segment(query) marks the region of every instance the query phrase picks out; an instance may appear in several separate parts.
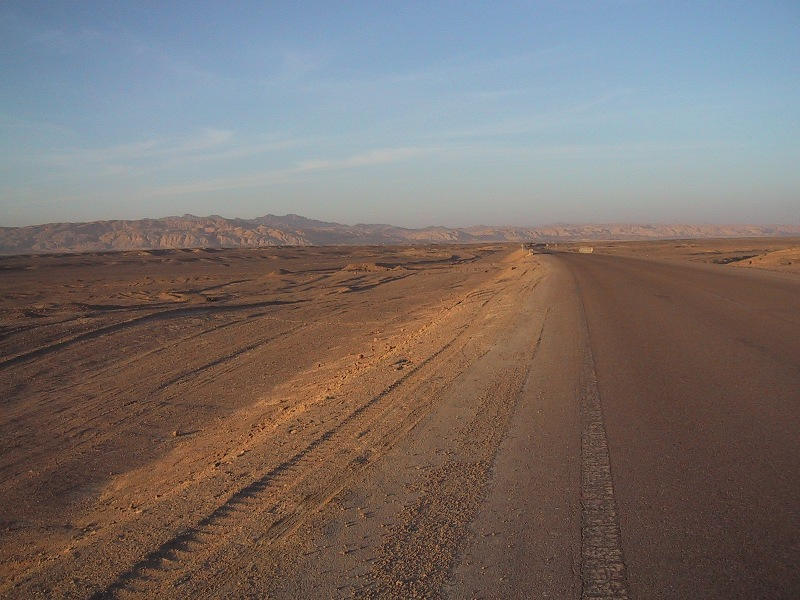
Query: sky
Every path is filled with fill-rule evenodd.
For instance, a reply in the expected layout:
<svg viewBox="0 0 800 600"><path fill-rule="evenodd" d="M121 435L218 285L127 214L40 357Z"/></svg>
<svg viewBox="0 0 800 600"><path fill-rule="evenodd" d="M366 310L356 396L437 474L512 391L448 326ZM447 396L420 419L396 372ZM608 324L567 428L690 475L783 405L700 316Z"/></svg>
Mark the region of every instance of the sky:
<svg viewBox="0 0 800 600"><path fill-rule="evenodd" d="M346 223L389 223L406 226L533 225L588 222L800 223L800 2L738 1L556 0L536 2L116 2L3 1L0 5L0 226L191 214L242 217L290 213Z"/></svg>

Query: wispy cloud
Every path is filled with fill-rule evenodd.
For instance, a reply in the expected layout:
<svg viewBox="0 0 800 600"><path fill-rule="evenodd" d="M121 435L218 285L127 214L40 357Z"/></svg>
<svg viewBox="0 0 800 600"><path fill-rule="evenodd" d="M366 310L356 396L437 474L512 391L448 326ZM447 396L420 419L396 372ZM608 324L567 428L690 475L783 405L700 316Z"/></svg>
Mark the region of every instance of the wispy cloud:
<svg viewBox="0 0 800 600"><path fill-rule="evenodd" d="M49 122L36 120L25 119L4 114L0 114L0 129L29 131L47 134L73 134L72 130L64 126Z"/></svg>
<svg viewBox="0 0 800 600"><path fill-rule="evenodd" d="M500 72L513 72L523 68L528 73L533 69L550 66L564 60L567 55L565 45L559 44L531 51L490 58L477 58L467 55L453 57L414 69L385 73L371 77L353 78L338 78L334 80L320 80L313 84L324 89L338 89L369 88L384 89L393 85L426 84L445 84L450 86L457 81L487 74L496 74Z"/></svg>
<svg viewBox="0 0 800 600"><path fill-rule="evenodd" d="M303 137L294 138L269 138L263 141L259 139L243 142L237 141L220 148L200 153L196 153L190 156L186 155L177 157L173 160L168 160L162 163L165 167L238 159L265 154L281 150L311 145L313 143L318 142L323 138Z"/></svg>
<svg viewBox="0 0 800 600"><path fill-rule="evenodd" d="M744 147L744 144L736 144L726 140L687 140L674 142L664 141L636 141L608 144L582 144L544 145L532 147L526 150L530 155L545 158L583 159L598 160L614 160L644 158L657 158L662 159L667 156L682 156L689 152L718 150L724 148Z"/></svg>
<svg viewBox="0 0 800 600"><path fill-rule="evenodd" d="M432 151L432 148L407 147L374 150L341 159L317 159L302 161L298 163L294 170L296 172L349 168L396 162Z"/></svg>
<svg viewBox="0 0 800 600"><path fill-rule="evenodd" d="M179 172L193 165L204 164L211 170L225 169L233 162L248 158L273 155L289 149L319 144L324 139L309 137L283 137L275 135L259 135L242 138L231 130L209 128L188 136L169 138L156 138L105 147L70 149L45 155L36 161L56 168L51 171L71 174L91 173L93 177L137 177L150 176L157 173Z"/></svg>
<svg viewBox="0 0 800 600"><path fill-rule="evenodd" d="M196 134L180 138L154 138L147 140L101 148L75 149L48 155L48 160L53 163L64 166L86 165L100 163L110 164L191 155L217 148L232 141L234 134L231 130L207 128Z"/></svg>
<svg viewBox="0 0 800 600"><path fill-rule="evenodd" d="M592 111L599 108L610 106L615 102L634 93L632 89L625 89L612 90L573 103L559 108L519 118L501 120L481 126L470 128L446 130L432 135L446 139L453 139L487 137L498 137L523 134L577 122L584 118L594 120L599 116Z"/></svg>
<svg viewBox="0 0 800 600"><path fill-rule="evenodd" d="M36 46L47 51L59 54L69 54L83 47L102 40L103 36L101 32L85 27L70 29L43 26L37 19L27 18L13 10L4 11L0 17L0 32L12 39L16 38L29 45ZM1 9L7 6L0 6Z"/></svg>
<svg viewBox="0 0 800 600"><path fill-rule="evenodd" d="M326 159L311 159L300 161L290 167L237 177L217 178L183 184L164 186L153 189L145 195L158 197L260 187L274 184L293 179L302 174L318 171L328 171L358 168L403 161L435 151L433 147L399 147L378 149L342 158Z"/></svg>
<svg viewBox="0 0 800 600"><path fill-rule="evenodd" d="M84 29L73 31L68 31L50 28L33 32L30 37L31 41L48 49L63 54L70 54L84 47L99 43L103 41L105 37L101 32L89 29Z"/></svg>

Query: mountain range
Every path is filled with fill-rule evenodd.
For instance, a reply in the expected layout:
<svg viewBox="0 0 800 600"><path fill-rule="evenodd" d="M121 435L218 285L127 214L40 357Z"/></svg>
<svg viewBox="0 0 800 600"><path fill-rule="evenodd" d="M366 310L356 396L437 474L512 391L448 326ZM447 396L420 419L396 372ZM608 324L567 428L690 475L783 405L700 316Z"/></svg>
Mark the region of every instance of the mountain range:
<svg viewBox="0 0 800 600"><path fill-rule="evenodd" d="M217 215L202 217L187 215L155 219L98 221L81 223L57 223L20 227L0 227L0 254L14 254L202 247L255 247L285 245L382 245L541 241L641 240L647 239L770 236L800 235L800 225L705 225L677 224L597 224L575 225L562 224L532 227L498 226L477 226L458 228L437 226L414 229L382 224L363 224L349 225L315 220L292 214L283 216L267 215L252 219L225 218Z"/></svg>

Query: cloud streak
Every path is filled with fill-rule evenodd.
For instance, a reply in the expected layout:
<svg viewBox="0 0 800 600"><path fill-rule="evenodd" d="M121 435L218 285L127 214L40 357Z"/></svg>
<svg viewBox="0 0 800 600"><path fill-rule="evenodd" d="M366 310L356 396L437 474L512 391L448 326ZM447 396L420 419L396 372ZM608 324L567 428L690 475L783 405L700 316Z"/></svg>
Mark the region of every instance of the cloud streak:
<svg viewBox="0 0 800 600"><path fill-rule="evenodd" d="M84 165L100 163L115 163L133 161L138 161L195 154L219 147L232 141L234 133L229 130L208 128L194 135L182 138L174 139L155 138L143 141L100 148L71 150L50 155L47 159L54 164L65 166Z"/></svg>
<svg viewBox="0 0 800 600"><path fill-rule="evenodd" d="M239 177L218 178L189 183L158 187L145 194L151 197L161 197L239 189L253 188L271 185L292 179L299 175L314 172L352 169L399 162L433 152L435 148L425 147L400 147L377 149L343 158L329 159L312 159L300 161L290 167Z"/></svg>

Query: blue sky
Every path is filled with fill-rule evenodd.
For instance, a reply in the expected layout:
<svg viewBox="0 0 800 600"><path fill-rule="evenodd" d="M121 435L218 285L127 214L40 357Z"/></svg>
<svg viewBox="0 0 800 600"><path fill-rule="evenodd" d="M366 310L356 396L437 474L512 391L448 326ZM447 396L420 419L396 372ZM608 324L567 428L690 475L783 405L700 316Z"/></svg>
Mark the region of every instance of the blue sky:
<svg viewBox="0 0 800 600"><path fill-rule="evenodd" d="M342 222L388 222L407 226L611 222L800 223L800 4L796 2L741 2L557 1L521 3L247 2L24 2L0 3L0 225L120 218L156 217L186 213L249 217L290 212Z"/></svg>

